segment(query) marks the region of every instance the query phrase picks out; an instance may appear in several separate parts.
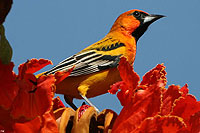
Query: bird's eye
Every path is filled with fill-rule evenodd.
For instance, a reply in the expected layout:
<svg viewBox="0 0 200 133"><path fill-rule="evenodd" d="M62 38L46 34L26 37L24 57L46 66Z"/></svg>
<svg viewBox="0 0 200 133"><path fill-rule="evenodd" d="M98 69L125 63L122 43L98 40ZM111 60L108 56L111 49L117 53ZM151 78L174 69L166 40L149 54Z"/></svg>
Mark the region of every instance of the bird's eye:
<svg viewBox="0 0 200 133"><path fill-rule="evenodd" d="M132 13L134 14L133 15L136 17L140 17L141 13L140 15L140 12L136 11Z"/></svg>

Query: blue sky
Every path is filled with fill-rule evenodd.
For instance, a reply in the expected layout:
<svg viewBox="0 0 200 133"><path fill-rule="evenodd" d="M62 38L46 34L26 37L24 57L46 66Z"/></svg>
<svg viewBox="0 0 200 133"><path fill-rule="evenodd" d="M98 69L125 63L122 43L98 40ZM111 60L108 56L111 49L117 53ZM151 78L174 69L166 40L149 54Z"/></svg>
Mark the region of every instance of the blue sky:
<svg viewBox="0 0 200 133"><path fill-rule="evenodd" d="M187 1L179 0L112 0L98 0L100 1L89 0L79 1L75 0L71 1L61 0L19 0L13 2L13 6L4 24L6 29L6 35L13 49L13 56L12 60L15 64L15 68L14 71L17 72L17 66L28 59L35 58L41 58L50 59L55 65L67 57L76 53L93 43L104 37L109 31L116 18L122 13L132 9L138 9L143 10L151 14L159 14L167 16L152 24L146 33L142 36L138 42L138 46L136 58L134 65L135 71L142 77L145 73L158 64L162 62L166 66L168 85L174 84L182 86L186 83L189 85L190 93L196 96L199 101L200 95L199 77L200 73L200 63L199 59L200 55L199 49L200 49L199 37L200 26L199 24L200 20L199 9L200 1L198 0ZM115 95L107 94L90 99L100 110L107 108L113 109L114 111L119 112L122 108ZM74 100L79 107L83 101L81 100ZM49 70L52 66L47 66L42 71Z"/></svg>

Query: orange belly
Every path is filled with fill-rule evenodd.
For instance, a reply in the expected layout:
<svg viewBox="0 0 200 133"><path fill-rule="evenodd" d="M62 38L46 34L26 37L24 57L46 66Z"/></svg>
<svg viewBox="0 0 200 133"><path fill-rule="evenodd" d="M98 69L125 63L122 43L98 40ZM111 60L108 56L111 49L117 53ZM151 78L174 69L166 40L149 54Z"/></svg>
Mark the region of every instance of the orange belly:
<svg viewBox="0 0 200 133"><path fill-rule="evenodd" d="M80 76L74 77L68 77L56 86L56 93L67 95L73 98L77 98L79 99L83 98L78 94L80 93L88 98L97 96L102 94L107 93L110 88L110 86L118 81L121 81L121 79L118 71L117 68L113 68L99 72L87 75Z"/></svg>

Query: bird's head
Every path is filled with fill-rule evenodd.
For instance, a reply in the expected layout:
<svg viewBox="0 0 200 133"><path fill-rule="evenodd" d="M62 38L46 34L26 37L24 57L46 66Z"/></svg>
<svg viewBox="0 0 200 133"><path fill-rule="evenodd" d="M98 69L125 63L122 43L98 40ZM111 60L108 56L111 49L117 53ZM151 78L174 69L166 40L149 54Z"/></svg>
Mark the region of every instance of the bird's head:
<svg viewBox="0 0 200 133"><path fill-rule="evenodd" d="M135 10L131 10L124 13L119 16L113 25L111 29L111 33L113 31L119 30L121 33L121 31L134 37L135 37L136 41L142 36L147 29L149 25L156 21L157 20L165 16L161 15L157 15L149 14L145 12L140 10L134 9Z"/></svg>

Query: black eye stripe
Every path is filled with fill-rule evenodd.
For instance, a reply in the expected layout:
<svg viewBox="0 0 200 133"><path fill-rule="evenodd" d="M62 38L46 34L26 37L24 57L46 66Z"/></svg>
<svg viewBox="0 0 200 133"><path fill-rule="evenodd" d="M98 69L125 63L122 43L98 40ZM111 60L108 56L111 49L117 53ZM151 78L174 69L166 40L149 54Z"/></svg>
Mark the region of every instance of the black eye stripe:
<svg viewBox="0 0 200 133"><path fill-rule="evenodd" d="M141 13L137 11L136 11L132 13L134 15L132 16L139 17L140 17Z"/></svg>
<svg viewBox="0 0 200 133"><path fill-rule="evenodd" d="M135 11L129 15L132 15L138 19L139 20L144 17L149 15L143 12Z"/></svg>

